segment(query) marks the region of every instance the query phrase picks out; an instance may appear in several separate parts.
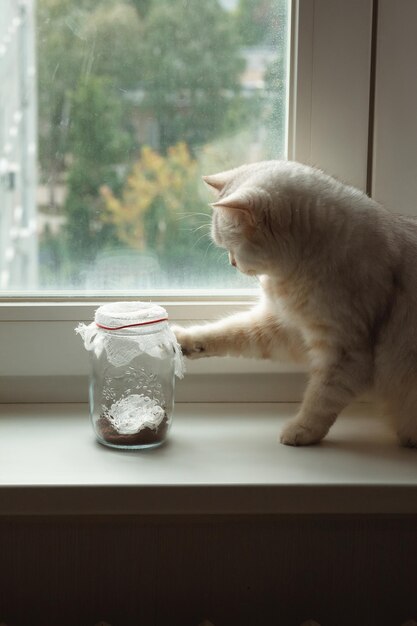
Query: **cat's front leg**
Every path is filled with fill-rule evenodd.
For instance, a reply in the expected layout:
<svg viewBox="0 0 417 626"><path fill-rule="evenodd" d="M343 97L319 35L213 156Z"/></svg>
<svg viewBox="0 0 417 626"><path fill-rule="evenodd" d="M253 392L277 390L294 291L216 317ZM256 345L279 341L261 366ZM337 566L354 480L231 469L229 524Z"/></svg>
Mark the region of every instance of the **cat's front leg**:
<svg viewBox="0 0 417 626"><path fill-rule="evenodd" d="M263 359L288 359L294 361L304 360L305 355L303 342L297 333L284 327L277 318L261 308L255 308L250 311L233 315L218 322L184 328L173 325L173 329L185 355L190 358L198 358L214 356L242 356Z"/></svg>
<svg viewBox="0 0 417 626"><path fill-rule="evenodd" d="M238 314L224 319L218 322L188 327L173 326L172 328L182 349L184 355L192 359L205 357L235 355L235 356L248 355L247 353L256 351L255 341L251 340L251 328L253 325L255 316L253 312L249 312L245 314Z"/></svg>
<svg viewBox="0 0 417 626"><path fill-rule="evenodd" d="M324 438L340 412L344 408L359 394L365 390L369 384L371 373L371 364L368 354L354 358L347 357L338 363L314 371L308 384L300 410L296 417L288 422L282 431L280 440L284 445L298 446L316 444Z"/></svg>

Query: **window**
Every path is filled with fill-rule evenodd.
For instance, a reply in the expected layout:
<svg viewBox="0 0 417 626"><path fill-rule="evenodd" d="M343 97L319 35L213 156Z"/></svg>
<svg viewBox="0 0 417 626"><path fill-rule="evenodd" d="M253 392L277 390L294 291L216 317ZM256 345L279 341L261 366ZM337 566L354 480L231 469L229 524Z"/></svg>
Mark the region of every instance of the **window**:
<svg viewBox="0 0 417 626"><path fill-rule="evenodd" d="M2 218L1 223L0 289L5 294L12 292L32 294L72 292L85 293L130 290L142 292L164 290L251 287L254 283L230 269L226 256L211 243L209 232L211 194L201 181L201 174L238 166L241 162L284 157L287 147L289 0L100 0L6 0L0 30L0 71L5 87L0 101L1 183Z"/></svg>
<svg viewBox="0 0 417 626"><path fill-rule="evenodd" d="M89 224L91 237L105 235L97 227L97 216L114 215L103 227L114 236L117 212L129 196L125 182L136 163L145 157L150 163L163 161L165 176L173 176L162 142L174 147L173 159L194 167L191 192L205 208L193 212L207 213L210 194L199 181L199 175L253 160L284 155L321 167L355 185L366 188L369 148L368 134L373 0L348 3L343 0L220 0L205 3L195 0L42 0L3 0L0 28L0 239L0 349L0 401L36 401L85 400L85 376L89 366L80 342L73 337L77 321L89 320L104 295L115 297L154 297L168 308L170 319L181 323L215 318L246 307L255 296L221 257L221 250L207 249L202 227L204 216L192 216L191 224L184 223L181 241L192 241L199 254L184 246L189 261L181 266L176 256L163 260L155 246L145 266L146 250L133 247L126 241L117 249L107 241L99 248L86 245L92 260L75 259L79 267L71 269L66 247L57 244L58 235L69 237L66 207L72 175L82 182L87 170L72 154L74 142L87 151L81 155L86 160L91 143L82 140L94 130L95 117L88 106L78 107L83 100L103 108L100 120L101 136L116 140L103 147L102 155L122 154L124 158L97 163L97 177ZM240 25L234 32L238 70L236 81L219 90L224 106L210 127L215 111L201 110L200 89L175 91L170 68L174 60L180 73L199 58L195 50L180 45L188 63L171 54L162 87L164 132L155 124L158 104L154 55L168 43L175 3L185 7L215 5L224 19L220 27L228 34L237 20ZM292 400L299 398L304 386L284 364L225 359L190 362L181 399L240 400L242 384L255 399ZM147 61L149 70L141 84L125 86L104 76L89 80L99 62L110 71L117 56L123 59L129 46L145 46L152 34L161 36L161 29L140 31L139 41L128 34L151 17L153 4L159 8L154 20L167 19L167 30ZM60 94L64 98L53 126L41 123L41 107L54 107L51 85L57 89L57 80L68 81ZM82 60L77 77L65 64L71 40ZM48 44L62 55L42 71L40 46ZM254 50L260 31L274 50ZM172 120L181 125L181 141L173 141L169 124ZM155 223L165 236L173 234L172 223ZM124 66L128 77L143 71L145 66ZM126 29L122 37L112 38L114 24ZM152 175L142 167L139 178L143 186ZM255 377L258 372L273 373L272 382ZM277 69L289 66L285 85ZM186 126L201 113L204 124ZM112 99L117 115L105 116ZM191 147L190 131L201 133ZM224 286L223 292L213 295L212 287ZM241 140L251 132L255 143ZM131 236L131 227L124 225L126 238ZM75 215L85 220L74 202ZM74 250L81 243L73 234ZM61 22L56 13L67 11ZM53 155L46 170L45 158ZM155 100L147 99L153 88ZM142 187L141 199L147 201Z"/></svg>

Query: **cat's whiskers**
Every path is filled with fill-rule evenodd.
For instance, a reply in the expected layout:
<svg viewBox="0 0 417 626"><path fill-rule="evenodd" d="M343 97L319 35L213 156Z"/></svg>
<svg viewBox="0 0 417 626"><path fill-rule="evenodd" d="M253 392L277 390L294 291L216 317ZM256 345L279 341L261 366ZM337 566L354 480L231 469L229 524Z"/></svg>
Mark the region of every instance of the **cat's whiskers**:
<svg viewBox="0 0 417 626"><path fill-rule="evenodd" d="M185 228L179 229L183 232L190 232L194 233L205 227L209 228L211 227L211 223L205 223L200 225L195 228Z"/></svg>
<svg viewBox="0 0 417 626"><path fill-rule="evenodd" d="M214 242L211 240L206 248L203 259L203 261L206 259L208 251L213 245L214 247Z"/></svg>
<svg viewBox="0 0 417 626"><path fill-rule="evenodd" d="M228 252L226 251L221 251L216 260L216 262L219 262L220 260L223 256L228 255Z"/></svg>
<svg viewBox="0 0 417 626"><path fill-rule="evenodd" d="M212 227L211 226L211 222L209 223L205 223L200 225L193 230L193 232L196 232L205 227L208 228Z"/></svg>
<svg viewBox="0 0 417 626"><path fill-rule="evenodd" d="M195 229L193 228L180 228L179 231L182 232L194 233L195 231Z"/></svg>
<svg viewBox="0 0 417 626"><path fill-rule="evenodd" d="M191 249L194 249L199 242L205 237L210 237L210 233L203 233L194 243Z"/></svg>
<svg viewBox="0 0 417 626"><path fill-rule="evenodd" d="M211 214L210 213L198 212L183 212L185 213L180 213L178 217L177 216L176 221L180 221L186 219L197 216L202 216L211 218Z"/></svg>

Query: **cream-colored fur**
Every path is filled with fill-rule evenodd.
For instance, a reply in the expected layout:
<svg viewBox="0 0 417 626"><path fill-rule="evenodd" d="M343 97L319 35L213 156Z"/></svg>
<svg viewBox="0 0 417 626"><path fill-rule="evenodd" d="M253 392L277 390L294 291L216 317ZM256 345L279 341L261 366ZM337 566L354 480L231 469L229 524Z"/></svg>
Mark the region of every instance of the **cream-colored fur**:
<svg viewBox="0 0 417 626"><path fill-rule="evenodd" d="M175 330L184 352L190 358L227 355L238 355L258 358L304 360L309 366L310 378L299 413L283 430L281 440L283 444L300 445L316 443L325 436L341 410L359 394L372 389L382 398L396 422L399 439L403 445L417 446L417 220L392 214L357 189L345 185L316 169L292 162L271 161L248 165L204 179L216 190L217 198L213 206L212 237L219 246L228 250L230 262L244 273L259 276L263 291L262 301L251 311L230 317L216 323Z"/></svg>

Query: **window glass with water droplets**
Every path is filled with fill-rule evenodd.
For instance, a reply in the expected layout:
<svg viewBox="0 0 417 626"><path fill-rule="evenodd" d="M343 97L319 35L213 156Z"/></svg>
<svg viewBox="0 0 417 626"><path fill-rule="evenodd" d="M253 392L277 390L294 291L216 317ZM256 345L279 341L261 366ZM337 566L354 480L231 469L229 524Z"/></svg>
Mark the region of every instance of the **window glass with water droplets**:
<svg viewBox="0 0 417 626"><path fill-rule="evenodd" d="M249 288L255 284L230 267L226 253L215 246L210 237L211 195L200 176L238 166L243 163L286 156L287 128L289 0L25 0L2 0L0 35L0 296L53 294L144 293Z"/></svg>

